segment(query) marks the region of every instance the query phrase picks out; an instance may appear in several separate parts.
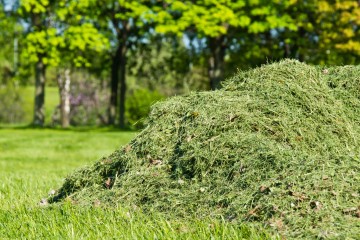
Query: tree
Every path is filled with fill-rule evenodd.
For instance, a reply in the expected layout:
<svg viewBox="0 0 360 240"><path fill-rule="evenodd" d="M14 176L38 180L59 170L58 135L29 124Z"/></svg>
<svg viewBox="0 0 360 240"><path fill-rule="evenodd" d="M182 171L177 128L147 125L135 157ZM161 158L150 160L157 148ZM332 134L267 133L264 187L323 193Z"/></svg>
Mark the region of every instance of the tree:
<svg viewBox="0 0 360 240"><path fill-rule="evenodd" d="M289 29L281 29L272 37L272 41L276 42L282 49L284 57L295 58L304 61L316 64L338 65L341 64L354 64L359 62L360 58L360 10L359 6L360 2L357 0L344 1L336 0L319 1L311 0L309 1L299 1L287 9L288 14L298 23L298 28L296 31Z"/></svg>
<svg viewBox="0 0 360 240"><path fill-rule="evenodd" d="M35 85L36 92L35 101L34 125L42 126L44 123L44 105L45 83L45 71L48 66L59 68L57 80L59 88L61 107L61 120L63 128L69 126L69 120L70 106L69 102L70 76L72 66L79 67L88 67L90 63L88 60L93 52L104 51L108 45L108 41L93 25L86 16L80 14L82 8L89 6L90 1L86 1L64 0L52 2L46 0L38 1L27 0L22 2L21 9L23 15L29 14L32 26L29 33L26 36L26 45L22 53L24 58L28 59L30 63L35 63L36 66L35 71L36 78ZM41 25L42 20L46 23Z"/></svg>
<svg viewBox="0 0 360 240"><path fill-rule="evenodd" d="M151 8L153 4L152 1L146 0L134 1L136 0L106 0L104 1L94 1L94 5L90 8L96 9L94 12L94 19L99 25L106 29L107 32L111 34L110 38L113 45L111 64L111 91L108 115L109 120L109 124L115 124L116 116L116 112L118 111L119 120L118 123L121 128L125 127L125 102L127 85L126 78L127 55L129 48L144 37L148 32L147 30L152 22Z"/></svg>
<svg viewBox="0 0 360 240"><path fill-rule="evenodd" d="M60 114L62 127L68 127L70 124L70 95L71 73L74 68L89 67L91 66L91 58L94 58L96 53L104 52L109 46L108 39L98 32L98 31L92 24L86 23L85 24L73 26L69 25L63 26L65 29L61 36L61 42L57 49L60 53L61 62L55 66L58 68L57 79L60 97Z"/></svg>
<svg viewBox="0 0 360 240"><path fill-rule="evenodd" d="M322 64L354 64L360 62L360 1L356 0L343 1L337 0L330 0L326 1L318 1L317 3L315 25L315 30L319 38L318 52L321 57L315 62Z"/></svg>
<svg viewBox="0 0 360 240"><path fill-rule="evenodd" d="M8 15L5 10L5 5L1 1L0 6L0 43L2 47L0 50L0 85L6 82L6 80L12 76L14 71L11 65L11 61L9 61L12 57L12 49L11 42L9 45L9 39L13 39L13 23L8 17Z"/></svg>
<svg viewBox="0 0 360 240"><path fill-rule="evenodd" d="M166 0L166 8L158 13L157 18L159 24L156 29L161 33L171 33L179 35L184 33L192 37L203 39L206 41L208 53L208 71L210 87L212 89L219 87L220 81L224 79L225 57L226 53L229 48L237 39L239 33L260 33L268 31L275 28L287 28L296 29L296 25L289 15L283 10L280 14L278 9L285 9L293 3L274 1L249 1L239 0L235 1L221 0L205 0L186 1Z"/></svg>
<svg viewBox="0 0 360 240"><path fill-rule="evenodd" d="M54 1L44 0L36 1L38 0L23 0L20 4L19 13L29 25L25 39L25 49L23 53L29 60L29 62L35 62L35 91L34 110L33 125L38 126L43 126L45 121L44 109L45 91L46 67L48 60L53 61L54 56L49 56L55 51L51 51L57 43L55 43L56 29L51 28L51 17L53 14L53 10L52 5Z"/></svg>

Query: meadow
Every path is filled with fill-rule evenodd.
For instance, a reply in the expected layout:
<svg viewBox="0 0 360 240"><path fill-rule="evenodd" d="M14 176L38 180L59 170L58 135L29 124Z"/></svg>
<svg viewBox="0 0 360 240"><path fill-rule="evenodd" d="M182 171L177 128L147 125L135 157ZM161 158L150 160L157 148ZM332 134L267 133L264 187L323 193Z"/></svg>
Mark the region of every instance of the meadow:
<svg viewBox="0 0 360 240"><path fill-rule="evenodd" d="M98 129L76 129L68 130L46 129L34 129L23 127L2 127L0 131L0 239L266 239L271 237L253 226L234 224L229 222L209 219L200 221L196 219L186 220L169 219L156 213L144 215L140 210L128 210L121 207L111 208L101 208L95 205L91 207L83 207L68 203L57 205L40 206L40 200L47 197L50 191L60 186L67 174L80 167L92 163L101 157L109 154L123 145L135 136L136 132L123 132L108 128Z"/></svg>

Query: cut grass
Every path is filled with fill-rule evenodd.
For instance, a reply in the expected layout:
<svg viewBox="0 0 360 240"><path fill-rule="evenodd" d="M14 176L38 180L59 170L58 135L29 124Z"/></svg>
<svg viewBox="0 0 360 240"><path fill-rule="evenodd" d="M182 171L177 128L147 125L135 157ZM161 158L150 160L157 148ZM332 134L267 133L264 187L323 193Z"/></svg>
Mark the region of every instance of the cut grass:
<svg viewBox="0 0 360 240"><path fill-rule="evenodd" d="M355 106L360 106L359 92L360 66L333 67L327 69L291 60L285 60L238 74L224 83L224 88L209 92L198 92L172 98L154 105L150 114L147 127L125 147L100 160L90 167L85 167L67 177L65 183L48 201L57 202L69 201L79 205L126 206L130 208L134 205L149 213L160 212L171 218L205 218L209 216L234 222L256 222L289 238L355 238L360 235L359 217L360 211L359 199L360 143L359 113Z"/></svg>
<svg viewBox="0 0 360 240"><path fill-rule="evenodd" d="M184 221L177 219L167 220L164 216L154 213L146 216L138 210L121 208L110 209L94 207L81 207L67 204L45 208L39 206L40 199L55 186L59 186L63 182L63 177L76 168L108 154L133 138L136 133L128 132L118 132L110 129L88 130L84 129L67 131L47 129L43 130L25 129L27 128L9 129L0 129L0 239L212 239L265 239L270 237L266 234L252 227L212 219Z"/></svg>

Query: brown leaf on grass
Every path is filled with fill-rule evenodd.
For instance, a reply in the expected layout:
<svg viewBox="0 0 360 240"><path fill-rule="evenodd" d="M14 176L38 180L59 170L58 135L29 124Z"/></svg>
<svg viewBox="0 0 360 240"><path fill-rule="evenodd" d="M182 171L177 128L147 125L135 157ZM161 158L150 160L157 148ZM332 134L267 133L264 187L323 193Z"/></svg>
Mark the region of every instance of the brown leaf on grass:
<svg viewBox="0 0 360 240"><path fill-rule="evenodd" d="M162 163L162 161L158 159L155 159L149 154L146 156L150 164L155 165L161 165Z"/></svg>
<svg viewBox="0 0 360 240"><path fill-rule="evenodd" d="M106 158L102 160L101 163L104 164L108 164L112 163L112 160Z"/></svg>
<svg viewBox="0 0 360 240"><path fill-rule="evenodd" d="M272 218L271 220L270 218L269 224L270 226L279 230L283 229L284 225L283 221L281 220L283 219L278 219Z"/></svg>
<svg viewBox="0 0 360 240"><path fill-rule="evenodd" d="M356 207L351 207L343 210L344 215L345 214L352 215L358 218L360 218L360 206Z"/></svg>
<svg viewBox="0 0 360 240"><path fill-rule="evenodd" d="M229 121L232 122L238 117L238 116L234 114L230 114L229 117Z"/></svg>
<svg viewBox="0 0 360 240"><path fill-rule="evenodd" d="M99 200L95 200L93 203L93 206L98 207L102 204L101 203Z"/></svg>
<svg viewBox="0 0 360 240"><path fill-rule="evenodd" d="M249 211L247 215L250 217L257 217L258 215L258 211L259 211L261 207L262 206L258 205L257 206Z"/></svg>
<svg viewBox="0 0 360 240"><path fill-rule="evenodd" d="M343 209L343 213L346 214L352 214L352 213L357 211L359 209L355 207L351 207L349 208Z"/></svg>
<svg viewBox="0 0 360 240"><path fill-rule="evenodd" d="M110 177L105 181L104 185L105 183L105 187L109 189L111 186L111 178Z"/></svg>
<svg viewBox="0 0 360 240"><path fill-rule="evenodd" d="M125 152L127 153L131 151L131 145L126 145L124 149Z"/></svg>
<svg viewBox="0 0 360 240"><path fill-rule="evenodd" d="M319 211L322 207L322 205L320 201L311 201L310 203L310 207L315 211Z"/></svg>
<svg viewBox="0 0 360 240"><path fill-rule="evenodd" d="M290 191L289 194L294 197L297 198L295 199L299 201L303 201L309 198L305 195L306 194L300 192L296 192Z"/></svg>
<svg viewBox="0 0 360 240"><path fill-rule="evenodd" d="M355 214L356 217L359 218L360 218L360 208Z"/></svg>
<svg viewBox="0 0 360 240"><path fill-rule="evenodd" d="M297 136L296 135L295 140L299 142L303 141L303 137L301 136Z"/></svg>
<svg viewBox="0 0 360 240"><path fill-rule="evenodd" d="M260 186L259 191L262 193L266 194L270 192L270 188L265 186Z"/></svg>
<svg viewBox="0 0 360 240"><path fill-rule="evenodd" d="M199 116L199 112L195 112L195 111L191 113L191 116L194 117L198 117Z"/></svg>
<svg viewBox="0 0 360 240"><path fill-rule="evenodd" d="M151 162L152 165L161 165L162 163L162 161L160 160L152 159Z"/></svg>

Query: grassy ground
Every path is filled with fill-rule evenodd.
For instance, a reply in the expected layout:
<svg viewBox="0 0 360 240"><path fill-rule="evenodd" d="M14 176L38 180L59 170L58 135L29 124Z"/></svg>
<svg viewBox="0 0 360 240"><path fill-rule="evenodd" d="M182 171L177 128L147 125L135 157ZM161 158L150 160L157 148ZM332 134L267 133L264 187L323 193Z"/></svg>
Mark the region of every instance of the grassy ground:
<svg viewBox="0 0 360 240"><path fill-rule="evenodd" d="M62 206L40 207L39 202L43 197L47 197L47 193L61 184L64 177L78 167L89 164L102 156L110 154L113 150L128 142L136 134L131 132L119 132L108 129L86 130L69 130L65 131L48 129L40 130L21 128L0 128L0 239L212 239L263 239L268 237L251 227L235 225L225 222L208 220L204 221L192 220L185 222L174 219L168 220L155 213L150 216L141 214L139 210L113 209L102 209L96 206L87 208L66 204Z"/></svg>

